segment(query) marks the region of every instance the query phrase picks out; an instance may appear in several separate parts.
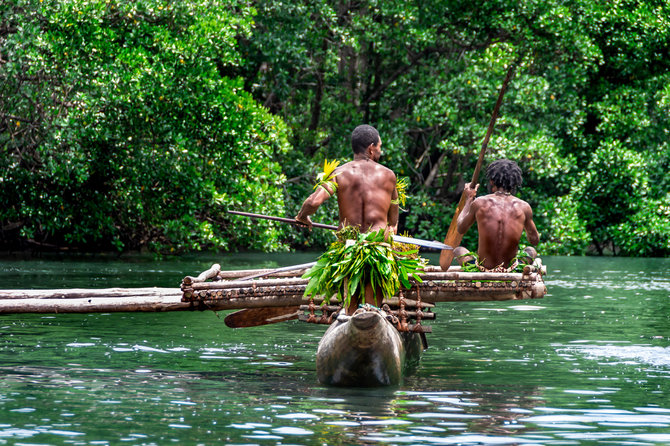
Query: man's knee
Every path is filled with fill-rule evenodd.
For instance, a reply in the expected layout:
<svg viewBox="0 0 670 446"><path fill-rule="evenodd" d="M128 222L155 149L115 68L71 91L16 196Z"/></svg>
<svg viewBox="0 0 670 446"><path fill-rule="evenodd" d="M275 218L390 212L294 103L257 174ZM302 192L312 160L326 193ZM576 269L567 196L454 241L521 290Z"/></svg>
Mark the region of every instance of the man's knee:
<svg viewBox="0 0 670 446"><path fill-rule="evenodd" d="M522 263L531 264L532 264L534 260L537 256L537 252L535 248L531 247L526 247L523 251L524 255L520 259Z"/></svg>
<svg viewBox="0 0 670 446"><path fill-rule="evenodd" d="M454 249L454 256L459 264L460 266L464 265L465 263L472 262L475 260L473 256L472 255L468 255L470 251L464 247L460 246Z"/></svg>

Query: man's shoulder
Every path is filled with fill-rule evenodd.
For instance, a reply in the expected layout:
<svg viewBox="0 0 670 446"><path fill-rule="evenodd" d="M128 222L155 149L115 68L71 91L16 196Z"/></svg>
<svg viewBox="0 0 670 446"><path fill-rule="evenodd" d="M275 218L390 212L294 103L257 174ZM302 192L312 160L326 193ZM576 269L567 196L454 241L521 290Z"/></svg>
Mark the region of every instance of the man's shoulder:
<svg viewBox="0 0 670 446"><path fill-rule="evenodd" d="M369 164L369 167L373 170L381 174L382 174L395 177L395 173L389 168L377 162L372 163L374 164Z"/></svg>
<svg viewBox="0 0 670 446"><path fill-rule="evenodd" d="M499 198L494 194L488 194L486 195L478 196L473 200L473 204L481 205L485 204L489 204L493 203L498 202Z"/></svg>
<svg viewBox="0 0 670 446"><path fill-rule="evenodd" d="M382 172L385 172L386 174L395 178L396 175L394 171L387 167L380 164L377 164Z"/></svg>
<svg viewBox="0 0 670 446"><path fill-rule="evenodd" d="M516 202L518 205L530 207L530 204L524 200L518 197L514 196L513 196L515 200L515 204Z"/></svg>
<svg viewBox="0 0 670 446"><path fill-rule="evenodd" d="M359 170L366 172L373 172L376 174L380 174L395 178L395 174L392 170L385 166L377 162L372 162L368 161L350 161L338 167L335 171L346 172Z"/></svg>
<svg viewBox="0 0 670 446"><path fill-rule="evenodd" d="M491 193L489 194L480 196L478 199L481 199L493 201L503 201L512 202L516 204L524 204L528 205L528 203L522 199L514 195L506 194L501 194Z"/></svg>

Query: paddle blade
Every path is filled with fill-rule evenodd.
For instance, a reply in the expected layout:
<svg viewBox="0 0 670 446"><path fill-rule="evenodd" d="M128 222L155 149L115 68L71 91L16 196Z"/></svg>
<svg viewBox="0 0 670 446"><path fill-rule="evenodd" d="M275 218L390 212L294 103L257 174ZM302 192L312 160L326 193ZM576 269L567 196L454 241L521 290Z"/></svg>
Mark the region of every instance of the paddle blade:
<svg viewBox="0 0 670 446"><path fill-rule="evenodd" d="M260 326L269 324L282 322L298 318L300 313L299 306L285 306L283 307L269 307L249 308L237 311L227 315L224 319L225 324L231 328L238 328Z"/></svg>
<svg viewBox="0 0 670 446"><path fill-rule="evenodd" d="M413 238L414 237L408 237L397 235L393 235L393 241L396 242L405 244L416 245L422 247L439 250L449 250L453 249L452 247L437 241L433 241Z"/></svg>

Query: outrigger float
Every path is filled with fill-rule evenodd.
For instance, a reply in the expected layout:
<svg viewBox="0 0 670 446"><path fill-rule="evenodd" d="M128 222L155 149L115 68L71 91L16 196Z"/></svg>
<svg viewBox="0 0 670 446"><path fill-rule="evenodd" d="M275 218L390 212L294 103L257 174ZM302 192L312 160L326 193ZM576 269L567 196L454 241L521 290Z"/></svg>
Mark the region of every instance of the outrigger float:
<svg viewBox="0 0 670 446"><path fill-rule="evenodd" d="M400 291L397 296L383 301L381 307L362 306L351 316L346 315L341 305L325 304L323 299L302 297L309 280L300 278L307 268L291 271L265 270L221 271L216 264L196 277L188 276L182 281L183 301L188 302L196 309L245 308L226 316L225 323L234 328L255 326L295 319L309 323L330 325L318 345L316 357L317 377L322 384L341 386L377 386L399 384L406 366L418 361L421 351L427 347L426 334L433 330L423 322L435 319L435 303L443 302L501 301L542 298L547 293L543 278L547 270L538 257L532 265L525 265L522 273L462 272L459 267L451 267L446 273L436 266L427 266L419 276L421 281L411 279L411 288Z"/></svg>

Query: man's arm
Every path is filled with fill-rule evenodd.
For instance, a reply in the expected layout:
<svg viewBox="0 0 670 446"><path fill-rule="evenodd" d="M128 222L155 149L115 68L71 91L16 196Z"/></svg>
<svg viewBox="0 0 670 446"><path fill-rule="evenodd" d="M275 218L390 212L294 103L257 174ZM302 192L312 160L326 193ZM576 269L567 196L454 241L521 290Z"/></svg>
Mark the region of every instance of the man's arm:
<svg viewBox="0 0 670 446"><path fill-rule="evenodd" d="M392 201L389 208L387 219L388 226L392 229L394 234L397 234L398 230L399 211L398 196L397 188L394 187L392 195Z"/></svg>
<svg viewBox="0 0 670 446"><path fill-rule="evenodd" d="M464 192L467 194L463 209L462 210L458 217L457 224L458 233L465 234L475 221L476 211L476 206L472 206L476 196L479 184L472 188L470 183L465 185Z"/></svg>
<svg viewBox="0 0 670 446"><path fill-rule="evenodd" d="M525 213L525 222L524 226L526 233L528 241L535 247L539 242L539 233L537 229L533 220L533 216L532 209L528 204Z"/></svg>
<svg viewBox="0 0 670 446"><path fill-rule="evenodd" d="M314 214L320 205L330 198L333 194L332 188L327 184L323 184L318 187L316 191L311 194L303 203L299 213L295 216L295 220L312 228L312 222L309 216Z"/></svg>

